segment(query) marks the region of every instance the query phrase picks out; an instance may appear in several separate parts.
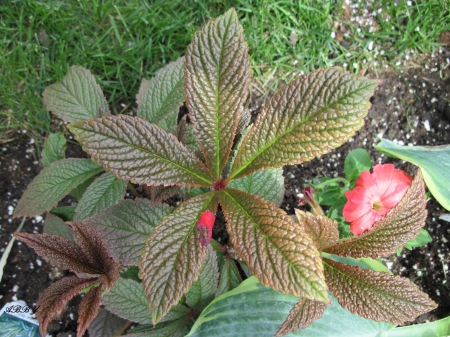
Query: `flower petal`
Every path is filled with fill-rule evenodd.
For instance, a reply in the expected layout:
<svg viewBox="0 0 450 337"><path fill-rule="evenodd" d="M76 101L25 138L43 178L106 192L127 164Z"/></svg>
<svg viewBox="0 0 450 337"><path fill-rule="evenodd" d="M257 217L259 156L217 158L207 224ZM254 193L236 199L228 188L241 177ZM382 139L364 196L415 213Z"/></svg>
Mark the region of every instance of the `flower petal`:
<svg viewBox="0 0 450 337"><path fill-rule="evenodd" d="M369 230L372 228L374 223L382 218L382 215L376 211L375 210L371 210L359 218L351 222L350 229L350 230L353 234L358 235L362 234L364 231Z"/></svg>

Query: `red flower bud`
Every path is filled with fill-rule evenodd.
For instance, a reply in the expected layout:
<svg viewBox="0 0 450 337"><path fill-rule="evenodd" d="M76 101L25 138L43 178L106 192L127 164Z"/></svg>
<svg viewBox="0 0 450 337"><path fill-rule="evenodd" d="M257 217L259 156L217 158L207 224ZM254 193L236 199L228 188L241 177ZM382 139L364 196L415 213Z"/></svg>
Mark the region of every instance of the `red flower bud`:
<svg viewBox="0 0 450 337"><path fill-rule="evenodd" d="M205 210L201 215L196 225L196 227L199 233L199 242L203 245L201 246L205 247L211 242L212 236L212 228L213 228L216 217L213 213L208 210Z"/></svg>

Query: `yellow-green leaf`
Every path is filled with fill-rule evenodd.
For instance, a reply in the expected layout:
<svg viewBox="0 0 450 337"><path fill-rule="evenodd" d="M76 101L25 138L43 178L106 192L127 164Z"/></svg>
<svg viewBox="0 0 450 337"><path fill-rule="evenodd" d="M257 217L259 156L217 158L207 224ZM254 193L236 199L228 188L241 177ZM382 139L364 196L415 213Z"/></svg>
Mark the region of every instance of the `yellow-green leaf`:
<svg viewBox="0 0 450 337"><path fill-rule="evenodd" d="M193 124L196 137L211 173L215 180L219 179L230 153L239 119L243 111L243 105L246 100L249 80L249 64L248 47L244 40L242 27L239 23L235 9L231 9L215 20L210 22L195 36L186 53L186 88L187 104Z"/></svg>
<svg viewBox="0 0 450 337"><path fill-rule="evenodd" d="M303 229L294 222L290 216L273 204L248 193L233 189L227 189L219 191L219 200L227 221L227 227L230 238L239 255L248 265L252 272L265 286L269 286L278 291L321 301L328 301L328 294L323 273L322 259L319 252Z"/></svg>
<svg viewBox="0 0 450 337"><path fill-rule="evenodd" d="M249 133L247 133L235 159L229 178L233 179L247 175L256 170L296 164L313 159L339 146L353 135L363 124L362 118L365 117L370 106L369 100L378 82L357 76L332 68L325 70L319 70L306 75L294 81L274 96L263 109Z"/></svg>

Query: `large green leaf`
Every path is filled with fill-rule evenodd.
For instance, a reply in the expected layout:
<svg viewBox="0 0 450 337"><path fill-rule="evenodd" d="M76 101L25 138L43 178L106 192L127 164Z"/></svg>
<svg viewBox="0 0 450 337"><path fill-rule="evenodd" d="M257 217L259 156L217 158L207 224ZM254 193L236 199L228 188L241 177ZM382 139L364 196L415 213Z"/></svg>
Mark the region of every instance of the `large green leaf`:
<svg viewBox="0 0 450 337"><path fill-rule="evenodd" d="M450 316L436 321L420 324L418 324L401 327L388 331L390 332L385 337L412 337L410 336L419 337L435 337L450 336Z"/></svg>
<svg viewBox="0 0 450 337"><path fill-rule="evenodd" d="M109 173L104 173L91 184L86 190L79 202L76 209L74 217L74 221L79 222L96 214L106 208L117 203L125 194L127 182L119 179L116 176Z"/></svg>
<svg viewBox="0 0 450 337"><path fill-rule="evenodd" d="M43 150L41 156L42 165L45 167L49 166L52 163L65 158L66 143L66 139L62 133L57 133L53 134L50 134L48 138L45 141Z"/></svg>
<svg viewBox="0 0 450 337"><path fill-rule="evenodd" d="M149 305L153 322L157 323L170 309L174 305L179 302L181 298L188 290L199 275L207 250L199 241L200 236L196 226L201 214L207 209L216 212L217 200L215 193L209 192L188 200L182 204L171 214L165 217L153 231L146 243L141 255L140 266L140 276L146 293L148 297Z"/></svg>
<svg viewBox="0 0 450 337"><path fill-rule="evenodd" d="M61 199L65 196L75 187L84 181L104 170L88 159L65 159L56 162L42 170L33 180L28 186L22 197L19 201L14 214L15 217L26 216L33 216L41 214L49 210Z"/></svg>
<svg viewBox="0 0 450 337"><path fill-rule="evenodd" d="M230 153L239 119L243 111L243 105L246 100L249 80L249 64L248 47L244 40L242 27L239 23L236 11L231 9L217 19L208 23L199 33L195 35L186 53L186 84L187 106L190 112L195 134L208 166L215 180L219 179Z"/></svg>
<svg viewBox="0 0 450 337"><path fill-rule="evenodd" d="M285 189L284 188L284 183L283 170L280 168L273 168L275 169L257 171L245 177L231 181L228 187L238 189L255 195L268 201L272 202L278 206L282 203L284 196Z"/></svg>
<svg viewBox="0 0 450 337"><path fill-rule="evenodd" d="M383 139L375 147L377 150L390 156L399 158L412 163L420 167L422 171L423 177L426 184L432 194L441 205L448 210L450 210L450 145L438 146L401 146L396 144L389 140Z"/></svg>
<svg viewBox="0 0 450 337"><path fill-rule="evenodd" d="M216 292L218 284L218 279L219 275L216 254L213 249L211 245L208 245L207 250L207 254L202 267L199 278L194 282L186 295L186 299L189 306L196 309L201 312L215 297Z"/></svg>
<svg viewBox="0 0 450 337"><path fill-rule="evenodd" d="M234 162L229 179L245 176L256 170L296 164L315 158L339 146L353 135L363 124L362 118L366 115L370 105L368 100L372 94L378 82L361 77L357 77L345 72L334 68L325 70L319 70L301 77L293 82L274 96L263 109L249 133L245 137Z"/></svg>
<svg viewBox="0 0 450 337"><path fill-rule="evenodd" d="M152 324L151 316L149 311L147 297L145 296L142 284L130 279L118 278L115 284L109 292L102 295L103 303L107 309L118 316L131 321L143 324ZM172 309L164 318L162 321L167 321L176 319L187 315L189 309L187 307L180 305L175 305Z"/></svg>
<svg viewBox="0 0 450 337"><path fill-rule="evenodd" d="M98 214L84 221L101 232L110 252L117 260L126 265L137 265L139 262L141 251L153 229L164 217L172 212L172 208L166 205L160 204L153 207L149 200L144 199L128 200L121 200L117 205L112 206L104 210Z"/></svg>
<svg viewBox="0 0 450 337"><path fill-rule="evenodd" d="M110 115L109 109L105 98L100 88L96 82L94 77L89 70L79 66L72 66L66 76L59 82L51 85L45 89L43 93L44 103L47 109L51 111L59 117L69 122L79 121L101 116Z"/></svg>
<svg viewBox="0 0 450 337"><path fill-rule="evenodd" d="M326 259L324 259L325 272L327 283L341 305L351 311L364 317L379 321L391 322L397 325L402 324L407 321L412 321L419 315L432 310L438 307L427 295L419 290L417 286L408 279L397 276L392 276L383 272L377 272L369 270L364 270L358 267L354 267Z"/></svg>
<svg viewBox="0 0 450 337"><path fill-rule="evenodd" d="M204 310L196 322L188 336L193 337L201 337L205 336L212 337L238 336L247 337L266 337L273 336L278 330L290 311L300 299L291 295L285 295L261 285L255 277L250 277L235 289L218 297ZM335 337L339 336L354 337L377 337L382 332L393 328L392 324L375 322L371 320L365 319L342 308L334 297L330 295L331 303L320 318L315 321L307 328L291 334L288 336L319 337Z"/></svg>
<svg viewBox="0 0 450 337"><path fill-rule="evenodd" d="M319 252L304 230L294 222L290 216L273 204L245 192L233 189L228 189L219 191L219 200L227 222L227 229L232 243L239 255L248 265L254 275L265 285L282 292L317 300L328 301L328 293L324 278L322 260Z"/></svg>
<svg viewBox="0 0 450 337"><path fill-rule="evenodd" d="M69 128L75 135L77 139L83 146L84 150L92 156L93 160L105 167L105 169L125 180L130 180L136 184L157 185L177 185L210 186L213 182L207 170L202 163L179 142L174 135L168 133L157 126L139 118L122 115L89 120L70 124Z"/></svg>
<svg viewBox="0 0 450 337"><path fill-rule="evenodd" d="M167 131L174 132L177 122L179 108L185 100L184 79L184 58L181 58L176 61L170 63L158 71L150 81L143 79L138 93L136 97L138 107L137 116L157 125Z"/></svg>
<svg viewBox="0 0 450 337"><path fill-rule="evenodd" d="M344 164L344 168L345 174L348 180L352 181L356 180L363 171L370 170L372 166L371 159L369 154L366 150L361 148L358 148L353 150L346 156Z"/></svg>
<svg viewBox="0 0 450 337"><path fill-rule="evenodd" d="M373 228L356 237L342 241L335 245L325 249L325 252L343 256L347 256L356 258L363 257L369 257L376 258L394 253L398 247L405 245L408 241L416 237L425 223L427 213L426 208L426 201L425 188L420 169L419 169L410 187L399 203L393 208L379 221L375 223Z"/></svg>
<svg viewBox="0 0 450 337"><path fill-rule="evenodd" d="M45 218L45 222L43 230L44 234L45 233L62 236L63 237L68 239L74 242L74 238L73 233L69 226L59 217L51 213L47 213Z"/></svg>

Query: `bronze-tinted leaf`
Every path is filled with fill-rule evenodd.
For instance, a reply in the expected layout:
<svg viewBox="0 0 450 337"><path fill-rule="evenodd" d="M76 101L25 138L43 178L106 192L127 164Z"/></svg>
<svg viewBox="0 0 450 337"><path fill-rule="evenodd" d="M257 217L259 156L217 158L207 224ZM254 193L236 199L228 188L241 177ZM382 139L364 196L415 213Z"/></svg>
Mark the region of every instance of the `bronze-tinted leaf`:
<svg viewBox="0 0 450 337"><path fill-rule="evenodd" d="M79 273L100 274L101 272L97 263L93 263L91 259L82 251L78 245L71 241L60 236L45 233L41 234L15 233L15 237L29 246L29 247L34 249L37 254L49 263L63 270L70 270Z"/></svg>
<svg viewBox="0 0 450 337"><path fill-rule="evenodd" d="M79 307L78 313L79 317L78 318L77 337L82 337L88 328L91 323L96 317L99 311L102 299L101 297L102 293L102 285L95 287L91 288L85 295L82 300Z"/></svg>
<svg viewBox="0 0 450 337"><path fill-rule="evenodd" d="M295 213L299 224L305 231L310 237L316 246L319 251L321 251L328 247L335 245L339 241L339 236L338 225L336 221L326 217L295 209Z"/></svg>
<svg viewBox="0 0 450 337"><path fill-rule="evenodd" d="M291 309L288 316L285 321L277 332L275 336L282 336L295 331L308 327L312 322L321 317L326 308L326 303L317 301L310 300L303 298Z"/></svg>
<svg viewBox="0 0 450 337"><path fill-rule="evenodd" d="M126 323L127 325L127 320L125 320L104 309L100 309L98 314L91 324L88 329L90 337L111 337L120 330Z"/></svg>
<svg viewBox="0 0 450 337"><path fill-rule="evenodd" d="M372 94L378 82L361 77L357 77L346 72L331 68L310 73L294 81L288 86L275 95L262 110L251 130L247 133L239 150L230 173L229 180L247 175L256 170L278 167L296 164L310 160L339 146L353 135L363 124L362 118L366 115L370 105L368 99Z"/></svg>
<svg viewBox="0 0 450 337"><path fill-rule="evenodd" d="M159 203L161 203L166 200L174 196L180 192L180 187L178 186L145 186L147 193L149 194L152 205L154 207Z"/></svg>
<svg viewBox="0 0 450 337"><path fill-rule="evenodd" d="M208 192L197 197L190 199L182 204L171 214L165 217L153 231L146 243L141 255L140 266L140 274L146 295L147 293L153 323L156 324L170 309L174 305L178 303L181 298L187 291L200 273L201 267L206 255L206 247L203 247L199 241L199 234L196 229L196 225L202 213L208 209L215 212L217 205L217 198L213 192Z"/></svg>
<svg viewBox="0 0 450 337"><path fill-rule="evenodd" d="M247 97L249 77L249 63L248 48L243 36L243 30L240 24L235 10L231 9L215 20L208 23L199 33L195 35L186 53L185 85L187 98L187 104L193 124L196 137L211 173L215 180L219 179L230 153L238 122L243 111L243 104Z"/></svg>
<svg viewBox="0 0 450 337"><path fill-rule="evenodd" d="M273 204L248 193L233 189L228 189L219 191L219 200L227 221L227 227L231 242L238 252L239 256L247 263L252 272L265 286L269 286L278 291L321 301L328 301L328 294L323 273L322 259L319 252L301 227L294 223L291 217Z"/></svg>
<svg viewBox="0 0 450 337"><path fill-rule="evenodd" d="M39 329L42 336L46 336L47 325L53 320L53 317L61 312L68 301L78 294L81 290L97 281L97 278L82 279L75 277L66 277L54 283L49 287L42 291L36 304L38 308L36 315L39 322Z"/></svg>
<svg viewBox="0 0 450 337"><path fill-rule="evenodd" d="M70 124L69 128L83 146L83 149L91 155L93 160L100 164L107 170L125 180L129 180L137 184L158 185L175 185L208 186L212 185L212 178L203 164L178 141L176 137L157 126L137 117L132 117L124 115L119 115L82 121Z"/></svg>
<svg viewBox="0 0 450 337"><path fill-rule="evenodd" d="M419 315L432 310L438 306L427 295L419 290L417 286L408 279L397 276L392 276L386 273L367 270L342 264L328 259L324 259L325 273L327 283L331 290L338 300L341 306L363 317L379 321L391 322L397 325L402 324L407 321L412 321Z"/></svg>
<svg viewBox="0 0 450 337"><path fill-rule="evenodd" d="M398 247L402 247L405 243L414 238L419 234L420 230L425 224L426 217L427 213L426 208L426 203L425 186L419 169L410 187L400 202L393 208L389 212L385 217L375 224L372 230L368 231L357 237L341 242L336 245L325 250L328 253L344 256L348 256L356 258L363 257L371 257L375 259L381 256L385 256L394 253Z"/></svg>

